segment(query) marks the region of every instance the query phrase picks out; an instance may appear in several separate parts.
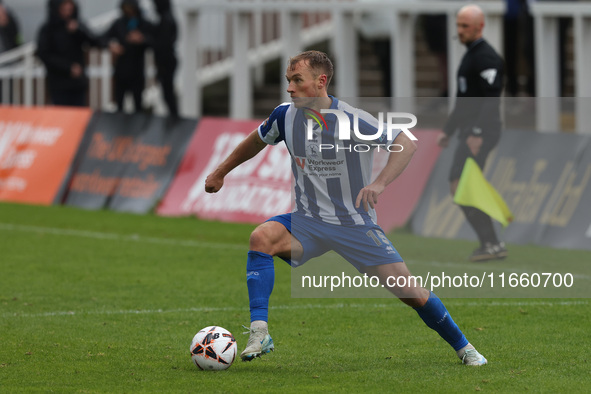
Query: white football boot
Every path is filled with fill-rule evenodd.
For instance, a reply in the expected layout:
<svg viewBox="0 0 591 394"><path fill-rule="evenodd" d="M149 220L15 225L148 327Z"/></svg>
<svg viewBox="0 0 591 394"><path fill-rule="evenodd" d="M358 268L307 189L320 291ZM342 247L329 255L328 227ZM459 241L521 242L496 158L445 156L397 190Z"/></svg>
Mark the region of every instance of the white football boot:
<svg viewBox="0 0 591 394"><path fill-rule="evenodd" d="M268 329L254 328L243 327L250 330L244 333L250 333L249 339L246 347L240 356L243 361L252 361L255 357L259 357L274 350L274 345L273 341L271 337L268 333Z"/></svg>
<svg viewBox="0 0 591 394"><path fill-rule="evenodd" d="M479 353L476 349L467 349L464 354L462 358L462 362L464 365L475 366L481 366L487 364L487 362L486 358Z"/></svg>

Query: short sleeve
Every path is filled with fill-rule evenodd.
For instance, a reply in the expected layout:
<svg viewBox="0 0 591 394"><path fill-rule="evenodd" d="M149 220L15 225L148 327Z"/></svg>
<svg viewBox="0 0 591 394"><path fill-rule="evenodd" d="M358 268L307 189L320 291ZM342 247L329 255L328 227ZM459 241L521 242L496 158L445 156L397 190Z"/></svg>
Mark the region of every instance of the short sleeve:
<svg viewBox="0 0 591 394"><path fill-rule="evenodd" d="M486 97L498 97L501 95L503 86L503 62L491 47L490 50L481 54L478 58L476 67L478 74L478 83L483 96Z"/></svg>
<svg viewBox="0 0 591 394"><path fill-rule="evenodd" d="M264 120L258 128L259 135L262 141L270 145L275 145L284 140L285 138L285 118L286 112L289 107L289 104L282 104L274 109L274 110L268 118Z"/></svg>

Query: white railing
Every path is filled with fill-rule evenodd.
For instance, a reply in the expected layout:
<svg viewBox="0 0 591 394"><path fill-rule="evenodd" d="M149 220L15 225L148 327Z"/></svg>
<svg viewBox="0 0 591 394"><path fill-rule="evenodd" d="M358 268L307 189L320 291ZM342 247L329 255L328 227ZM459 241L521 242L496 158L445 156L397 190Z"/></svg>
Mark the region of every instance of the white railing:
<svg viewBox="0 0 591 394"><path fill-rule="evenodd" d="M46 74L44 66L36 56L36 42L33 41L22 45L14 49L0 54L0 85L1 97L0 104L30 106L35 105L42 106L48 103L45 78ZM106 111L114 111L116 107L112 95L112 75L113 71L111 55L109 50L93 48L89 52L89 61L87 67L87 73L90 82L89 95L89 106L94 109L98 109ZM144 93L146 103L163 111L163 106L161 97L155 81L155 71L150 55L148 55L147 70L147 88ZM112 10L89 21L88 27L97 34L102 34L119 15L119 10ZM126 102L127 107L132 103ZM148 4L145 0L141 4Z"/></svg>
<svg viewBox="0 0 591 394"><path fill-rule="evenodd" d="M273 6L278 2L268 2L270 8L261 8L256 0L249 0L236 2L220 1L213 2L204 1L178 0L176 6L182 31L179 49L181 59L179 77L181 81L181 112L188 116L201 116L203 86L225 78L230 78L230 116L234 118L248 118L252 116L253 84L261 82L264 64L275 59L282 59L282 66L286 66L287 58L306 46L331 38L334 34L334 26L329 9L318 9L302 10L296 14L280 7ZM287 86L281 77L281 91L285 91ZM219 25L225 26L220 31Z"/></svg>
<svg viewBox="0 0 591 394"><path fill-rule="evenodd" d="M455 92L455 73L464 49L455 38L455 12L467 2L459 0L318 0L314 1L258 0L175 0L175 7L181 30L178 46L180 69L176 76L182 115L195 117L201 115L203 86L222 79L230 78L230 116L234 118L251 118L253 103L252 85L262 80L262 67L268 61L280 58L284 69L288 58L310 44L330 39L337 66L335 72L337 94L342 97L356 97L358 92L357 52L355 16L368 11L390 14L394 20L391 37L394 66L392 70L392 90L395 97L415 97L414 29L416 16L422 14L448 14L448 85L451 92ZM591 3L566 2L533 2L532 9L536 25L536 78L538 97L554 97L558 96L557 35L557 18L570 17L574 20L575 76L575 94L577 98L591 97L591 74L586 70L591 62ZM44 105L46 101L44 69L34 55L35 45L30 43L0 55L1 102L25 105ZM109 52L92 50L88 70L90 78L90 106L95 109L112 110L111 85L112 68ZM485 36L497 50L502 51L502 17L505 11L504 0L478 1L487 16ZM559 108L539 108L536 118L539 130L559 130ZM591 134L591 108L583 107L591 102L579 99L575 107L576 131ZM164 108L156 84L149 78L146 97L156 108ZM97 32L103 31L119 12L113 11L88 23ZM153 67L149 67L149 76L154 76ZM285 84L280 90L285 93Z"/></svg>
<svg viewBox="0 0 591 394"><path fill-rule="evenodd" d="M232 50L218 76L230 77L230 116L236 118L249 118L252 113L252 80L250 73L254 65L247 49L257 33L252 34L252 22L260 13L274 13L279 15L280 27L278 41L282 44L273 47L273 56L279 56L285 60L304 47L300 34L303 16L312 13L329 13L331 22L329 36L337 65L335 72L337 94L342 97L356 97L358 93L358 82L354 15L369 11L392 15L393 21L391 35L393 67L392 72L392 89L394 97L415 97L414 29L416 16L422 14L448 14L448 84L450 92L455 92L456 86L455 72L465 49L455 38L455 13L467 1L399 0L328 0L306 1L258 0L184 0L177 3L182 10L186 37L195 37L192 32L198 31L199 15L209 12L223 12L232 22ZM559 100L543 100L549 97L558 97L559 72L557 62L558 56L558 18L567 17L573 20L573 38L575 57L575 128L578 133L591 133L591 73L587 70L591 61L591 4L573 1L531 2L531 7L535 20L536 85L539 98L536 113L536 126L539 131L556 131L561 130ZM502 54L502 19L505 12L505 2L501 0L477 1L486 14L485 38ZM198 68L199 60L192 58L183 73L184 101L185 111L198 115L200 106L200 88L203 81L192 71ZM196 41L189 39L183 44L183 53L200 56ZM249 58L248 62L232 60Z"/></svg>
<svg viewBox="0 0 591 394"><path fill-rule="evenodd" d="M229 40L218 37L204 36L197 30L190 30L196 26L186 27L181 1L177 1L176 11L182 30L179 45L182 71L176 80L183 112L186 116L197 116L201 113L197 98L203 86L231 76L235 66L228 48L233 46ZM35 55L36 43L30 42L0 55L0 104L10 105L46 105L48 101L45 86L45 68ZM255 32L253 41L246 50L243 63L246 69L255 68L258 72L256 76L258 80L262 80L262 67L264 63L279 57L282 52L278 29L280 16L274 12L256 13L248 27ZM112 112L115 108L112 97L112 75L111 54L106 50L90 49L87 71L90 80L89 97L89 107ZM331 37L331 25L329 16L318 13L307 13L305 26L299 26L294 32L300 39L303 46ZM144 102L158 113L165 112L160 90L154 80L155 70L148 53L147 87L144 93ZM233 24L227 22L233 15L225 10L219 12L213 11L214 18L209 17L212 13L204 12L200 15L201 25L219 23L218 32L233 34ZM119 14L119 10L114 10L90 21L88 25L96 33L102 33ZM192 61L191 50L200 59L199 63ZM189 85L182 76L190 73ZM142 5L150 8L149 1L143 0ZM187 52L183 51L189 44L193 48Z"/></svg>
<svg viewBox="0 0 591 394"><path fill-rule="evenodd" d="M46 104L45 77L45 69L41 63L35 55L36 49L36 42L29 42L14 49L0 54L0 79L2 87L2 104L22 105L27 106ZM93 49L90 53L90 60L87 70L91 82L90 97L90 104L93 108L108 109L113 108L110 100L111 92L110 77L112 72L111 67L110 54L106 51ZM95 31L104 31L119 13L115 10L94 19L89 23L89 27Z"/></svg>
<svg viewBox="0 0 591 394"><path fill-rule="evenodd" d="M575 101L575 128L577 133L591 134L591 75L589 71L591 67L591 3L575 2L532 2L531 9L535 22L535 52L536 74L536 91L538 97L559 97L559 88L560 74L558 62L559 57L558 26L558 18L562 17L573 18ZM554 104L546 105L542 104L536 114L536 123L540 131L553 131L559 129L560 119L560 108Z"/></svg>
<svg viewBox="0 0 591 394"><path fill-rule="evenodd" d="M408 0L327 0L305 1L263 0L178 0L177 5L181 11L184 41L182 45L183 61L181 73L183 84L182 104L184 113L196 116L200 115L201 101L202 72L195 74L194 70L199 69L202 60L198 33L203 22L201 15L212 13L223 13L231 22L231 52L225 59L224 65L211 65L222 75L230 78L230 117L235 118L248 118L252 116L253 101L251 72L256 65L256 50L251 45L257 38L257 26L252 21L260 20L260 16L271 13L279 16L279 35L271 48L272 56L281 58L285 67L288 58L303 49L306 44L302 30L302 21L311 14L330 15L322 38L330 39L335 59L335 75L337 94L342 97L358 97L358 65L355 16L370 11L392 16L391 47L395 66L392 70L392 90L395 97L415 97L414 33L416 16L422 14L448 14L449 82L450 91L455 91L455 72L464 49L455 40L455 13L466 1ZM501 49L502 19L505 8L504 0L492 0L479 3L487 15L487 38L496 49ZM285 92L284 85L280 91Z"/></svg>

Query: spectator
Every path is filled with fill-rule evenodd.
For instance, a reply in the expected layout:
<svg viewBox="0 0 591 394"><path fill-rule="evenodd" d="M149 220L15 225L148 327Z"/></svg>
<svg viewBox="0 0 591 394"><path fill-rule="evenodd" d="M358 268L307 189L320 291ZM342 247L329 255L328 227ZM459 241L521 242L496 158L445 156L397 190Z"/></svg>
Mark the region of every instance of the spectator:
<svg viewBox="0 0 591 394"><path fill-rule="evenodd" d="M163 94L168 110L170 116L174 117L178 117L178 107L177 100L174 88L174 76L178 63L175 48L178 32L177 24L172 12L170 0L154 0L155 7L159 15L159 22L155 25L153 46L155 62L157 70L157 77L162 89Z"/></svg>
<svg viewBox="0 0 591 394"><path fill-rule="evenodd" d="M90 46L99 46L100 42L86 27L78 18L78 7L74 0L48 0L48 18L39 31L37 43L37 54L46 67L49 93L51 103L55 105L72 106L85 106L87 101L88 81L85 71L85 50Z"/></svg>
<svg viewBox="0 0 591 394"><path fill-rule="evenodd" d="M4 5L2 0L0 0L0 53L12 49L21 44L21 41L19 25L16 19L10 10Z"/></svg>
<svg viewBox="0 0 591 394"><path fill-rule="evenodd" d="M122 15L115 20L103 37L107 44L114 58L114 66L115 98L118 111L122 112L125 96L129 91L133 97L135 111L141 111L143 107L142 95L145 85L145 52L150 44L150 31L154 28L143 16L137 0L122 0L120 4Z"/></svg>
<svg viewBox="0 0 591 394"><path fill-rule="evenodd" d="M8 8L4 6L2 0L0 0L0 53L10 50L21 44L21 39L19 26L17 20ZM2 92L3 90L3 81L0 81L0 103L3 102Z"/></svg>

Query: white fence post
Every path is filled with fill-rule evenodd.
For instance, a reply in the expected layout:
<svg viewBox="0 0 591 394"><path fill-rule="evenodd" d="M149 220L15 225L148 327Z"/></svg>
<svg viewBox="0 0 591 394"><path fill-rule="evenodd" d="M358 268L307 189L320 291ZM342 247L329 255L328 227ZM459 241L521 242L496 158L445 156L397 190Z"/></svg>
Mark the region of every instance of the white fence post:
<svg viewBox="0 0 591 394"><path fill-rule="evenodd" d="M30 52L25 55L24 62L24 76L23 74L24 82L24 106L33 106L33 79L34 57L34 53Z"/></svg>
<svg viewBox="0 0 591 394"><path fill-rule="evenodd" d="M45 95L46 91L45 86L46 82L45 77L46 75L45 70L43 67L39 66L39 75L37 79L36 80L36 98L35 105L40 106L44 106L46 103L46 99Z"/></svg>
<svg viewBox="0 0 591 394"><path fill-rule="evenodd" d="M111 105L112 90L111 79L111 53L107 50L101 50L101 66L100 70L101 80L101 102L100 109L104 111L108 110Z"/></svg>
<svg viewBox="0 0 591 394"><path fill-rule="evenodd" d="M582 134L591 134L591 74L589 71L591 64L591 16L576 15L574 21L574 31L575 41L574 45L575 63L575 92L576 132Z"/></svg>
<svg viewBox="0 0 591 394"><path fill-rule="evenodd" d="M180 102L182 115L188 117L197 117L201 115L201 105L202 83L197 80L197 73L200 66L198 58L200 48L198 44L199 34L199 16L198 12L186 10L183 14L184 18L182 26L183 30L182 55L180 63L180 72L182 89L182 93Z"/></svg>
<svg viewBox="0 0 591 394"><path fill-rule="evenodd" d="M483 35L493 48L502 56L504 47L503 44L503 39L504 35L503 28L503 15L499 14L491 14L486 16L486 24L484 28Z"/></svg>
<svg viewBox="0 0 591 394"><path fill-rule="evenodd" d="M392 90L394 97L415 97L415 56L414 33L414 26L415 16L408 13L398 10L394 16L393 30L391 40L391 50L393 50L392 61L393 82Z"/></svg>
<svg viewBox="0 0 591 394"><path fill-rule="evenodd" d="M301 51L301 43L300 36L302 25L301 14L292 12L288 10L283 10L280 15L282 49L282 57L281 61L282 67L280 71L285 73L289 62L289 58L295 55ZM290 101L290 96L287 92L288 84L286 78L282 76L280 79L281 81L281 97L284 102Z"/></svg>
<svg viewBox="0 0 591 394"><path fill-rule="evenodd" d="M88 103L91 108L98 108L99 104L99 94L100 90L99 87L100 79L93 75L89 75L89 96ZM100 55L98 50L94 49L89 52L89 60L88 64L87 71L91 68L97 67L99 65L100 59L99 61Z"/></svg>
<svg viewBox="0 0 591 394"><path fill-rule="evenodd" d="M11 85L11 78L9 77L3 76L1 79L2 86L1 87L2 91L1 93L2 101L1 99L1 104L6 105L10 105L11 103L10 99L11 91L10 89Z"/></svg>
<svg viewBox="0 0 591 394"><path fill-rule="evenodd" d="M252 84L248 59L249 39L249 14L244 12L237 12L233 14L232 48L233 58L233 65L232 74L230 82L230 117L234 119L244 119L252 117Z"/></svg>
<svg viewBox="0 0 591 394"><path fill-rule="evenodd" d="M263 42L263 15L262 11L258 10L253 13L253 19L254 47L257 48L261 46ZM254 82L256 86L262 86L264 82L264 65L261 64L254 67L253 74Z"/></svg>
<svg viewBox="0 0 591 394"><path fill-rule="evenodd" d="M335 71L337 95L344 98L358 97L358 42L352 14L350 11L340 9L333 12L333 18L335 26L333 42L336 59Z"/></svg>
<svg viewBox="0 0 591 394"><path fill-rule="evenodd" d="M447 33L448 51L447 55L448 71L448 89L451 105L455 101L455 97L457 89L457 78L456 78L459 65L462 57L465 51L465 46L459 41L457 37L456 16L457 10L447 12Z"/></svg>
<svg viewBox="0 0 591 394"><path fill-rule="evenodd" d="M537 97L536 120L536 127L539 132L554 132L559 130L560 118L560 111L558 107L559 99L559 72L558 61L559 57L558 50L558 31L556 18L539 15L535 15L535 31L536 93Z"/></svg>

